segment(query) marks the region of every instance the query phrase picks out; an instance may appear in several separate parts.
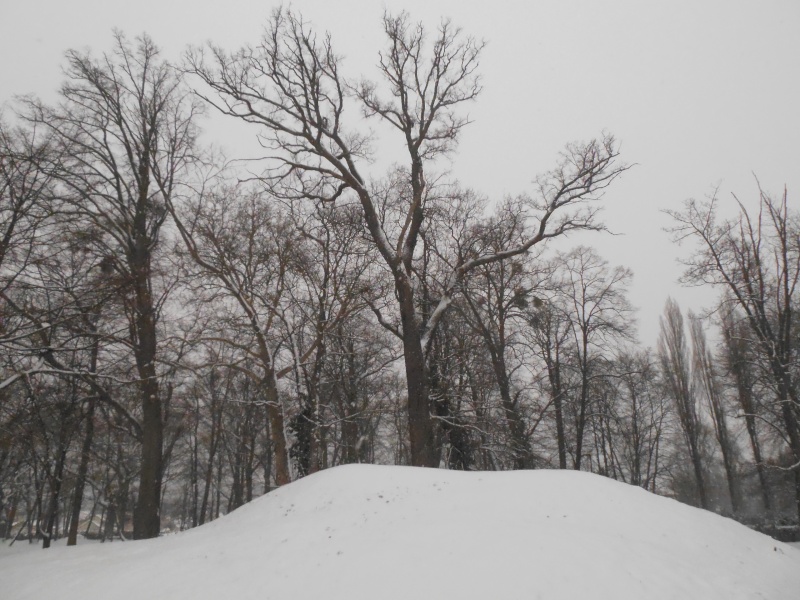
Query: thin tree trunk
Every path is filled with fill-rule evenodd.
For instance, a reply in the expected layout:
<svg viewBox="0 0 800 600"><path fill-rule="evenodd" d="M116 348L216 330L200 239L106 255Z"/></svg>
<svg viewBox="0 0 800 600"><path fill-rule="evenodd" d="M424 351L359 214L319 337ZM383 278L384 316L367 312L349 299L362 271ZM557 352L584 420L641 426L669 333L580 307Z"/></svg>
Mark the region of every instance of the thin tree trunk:
<svg viewBox="0 0 800 600"><path fill-rule="evenodd" d="M756 426L755 416L751 413L745 415L745 421L746 427L750 441L760 486L765 511L771 512L772 508L768 481L766 471L761 452L760 443Z"/></svg>
<svg viewBox="0 0 800 600"><path fill-rule="evenodd" d="M65 425L62 425L59 437L59 452L53 474L52 479L50 483L51 487L47 510L45 514L45 526L42 532L43 537L43 548L46 549L50 547L56 525L60 495L63 479L64 466L66 461L67 448Z"/></svg>
<svg viewBox="0 0 800 600"><path fill-rule="evenodd" d="M555 414L556 428L556 439L559 461L559 469L567 469L567 453L564 414L563 406L564 392L562 385L561 377L560 347L557 330L554 337L552 330L552 315L548 315L547 328L543 342L543 356L545 360Z"/></svg>
<svg viewBox="0 0 800 600"><path fill-rule="evenodd" d="M584 330L582 333L582 343L580 361L580 374L581 380L578 417L576 425L576 452L574 464L574 470L580 470L583 456L583 447L589 400L589 373L588 350L588 335Z"/></svg>
<svg viewBox="0 0 800 600"><path fill-rule="evenodd" d="M113 499L109 499L109 501L105 511L105 519L103 525L102 541L108 540L113 542L114 534L114 530L117 523L117 515L116 504Z"/></svg>
<svg viewBox="0 0 800 600"><path fill-rule="evenodd" d="M6 525L5 530L3 534L3 539L8 539L11 535L14 521L16 517L18 505L18 501L16 495L14 495L9 503L9 508L6 513Z"/></svg>
<svg viewBox="0 0 800 600"><path fill-rule="evenodd" d="M69 528L67 545L72 546L77 544L77 539L80 516L83 501L85 486L94 434L94 421L95 397L89 399L86 417L86 430L82 446L80 462L75 484L72 512Z"/></svg>

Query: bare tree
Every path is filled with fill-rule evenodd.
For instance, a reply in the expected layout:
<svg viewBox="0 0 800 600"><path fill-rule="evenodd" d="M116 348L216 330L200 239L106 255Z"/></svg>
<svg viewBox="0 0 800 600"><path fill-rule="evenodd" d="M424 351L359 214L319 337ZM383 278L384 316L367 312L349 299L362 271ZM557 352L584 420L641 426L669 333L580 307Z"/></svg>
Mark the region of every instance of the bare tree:
<svg viewBox="0 0 800 600"><path fill-rule="evenodd" d="M762 453L762 446L757 421L760 415L755 387L756 382L755 359L750 331L746 323L740 319L730 305L727 310L723 310L721 326L723 354L722 360L728 375L733 381L733 385L741 416L744 420L757 473L764 507L767 512L771 511L772 505L765 464Z"/></svg>
<svg viewBox="0 0 800 600"><path fill-rule="evenodd" d="M700 445L700 434L701 424L698 417L695 385L692 376L690 358L685 336L683 320L680 308L676 302L670 298L666 303L664 315L661 319L661 330L658 340L658 353L667 392L674 403L678 414L682 431L693 469L700 504L704 509L709 506Z"/></svg>
<svg viewBox="0 0 800 600"><path fill-rule="evenodd" d="M0 400L5 396L7 388L26 376L32 365L25 352L21 358L15 350L20 344L25 345L29 338L30 331L14 316L19 316L14 307L12 288L34 260L35 250L41 241L52 199L53 181L38 165L47 157L51 161L55 154L44 135L37 135L36 129L12 128L0 120L0 301L0 344L4 348L7 359L3 361L2 381L0 385ZM16 355L17 360L9 360Z"/></svg>
<svg viewBox="0 0 800 600"><path fill-rule="evenodd" d="M260 126L260 142L274 153L264 177L279 194L332 201L349 193L357 197L370 238L392 277L400 320L408 396L408 414L412 464L436 466L439 461L426 372L426 358L434 332L465 275L474 268L521 254L548 239L576 229L598 228L594 211L585 204L596 198L625 169L616 164L617 151L613 138L568 147L557 169L539 180L538 196L527 203L526 214L531 220L531 232L520 245L497 252L461 255L452 266L434 310L423 320L418 303L419 284L413 261L426 215L429 187L425 168L437 157L452 151L469 118L458 113L461 106L474 100L481 91L476 69L483 44L463 35L446 20L441 23L430 45L425 27L412 24L407 15L384 16L383 24L388 43L378 62L384 85L365 82L350 88L340 73L341 60L335 53L329 36L318 39L305 22L292 12L275 11L259 44L230 54L218 48L192 51L187 58L188 66L215 94L205 98L224 113ZM359 166L373 157L369 136L347 127L345 109L353 98L367 117L383 120L402 137L408 156L402 195L404 217L398 228L388 231L381 219L375 196Z"/></svg>
<svg viewBox="0 0 800 600"><path fill-rule="evenodd" d="M340 358L329 352L331 343L348 356L347 376L351 386L357 388L359 383L352 378L362 376L353 372L365 352L357 352L347 332L360 311L366 310L373 286L366 275L371 263L364 243L360 214L356 205L336 205L320 202L301 202L288 205L289 217L303 240L302 260L296 261L300 284L289 290L296 312L294 319L298 322L291 337L296 388L300 405L298 413L292 421L298 438L295 448L300 474L317 472L327 461L322 437L325 429L323 415L330 406L324 406L323 395L331 391L331 381L325 381L327 363ZM344 396L349 412L360 413L355 407L354 389L350 389ZM357 414L342 421L343 430L352 431L358 422ZM310 344L314 346L313 354L304 361L303 350ZM358 436L346 447L355 449ZM372 358L380 359L381 351L377 356L364 358L368 364Z"/></svg>
<svg viewBox="0 0 800 600"><path fill-rule="evenodd" d="M800 272L800 247L798 243L798 216L789 210L786 189L778 200L774 199L759 188L759 209L752 215L738 199L739 217L721 221L717 217L717 199L713 196L707 203L689 200L682 211L668 212L677 224L672 230L676 240L692 240L697 246L692 256L684 261L686 268L684 279L689 284L708 284L722 288L728 293L731 303L741 311L755 340L761 361L770 378L775 396L775 406L782 419L783 433L795 463L789 466L794 475L796 512L800 518L800 400L794 374L797 362L796 328L794 320L793 299Z"/></svg>
<svg viewBox="0 0 800 600"><path fill-rule="evenodd" d="M565 410L569 385L567 367L569 342L571 335L571 321L562 298L553 289L552 281L546 286L551 288L547 296L538 306L534 304L528 318L531 341L547 372L547 385L555 423L555 437L559 469L567 469L568 449ZM550 278L556 265L550 263ZM543 290L537 289L537 293L542 294Z"/></svg>
<svg viewBox="0 0 800 600"><path fill-rule="evenodd" d="M292 216L281 211L281 205L273 206L274 198L262 190L244 185L220 186L204 192L192 202L177 208L170 203L170 209L189 255L197 268L191 284L194 294L228 316L221 321L217 317L200 339L227 344L238 352L240 362L231 364L252 379L263 393L268 412L274 452L276 484L283 485L291 481L287 409L279 391L279 381L294 374L297 395L316 394L325 357L325 336L358 305L360 269L348 248L348 240L353 241L353 231L339 239L331 222L316 228L296 214ZM348 229L341 224L339 234ZM316 362L309 370L307 361ZM307 396L303 404L314 401ZM330 207L319 207L324 213Z"/></svg>
<svg viewBox="0 0 800 600"><path fill-rule="evenodd" d="M284 409L278 390L278 380L291 372L291 366L282 370L277 363L277 350L286 336L281 331L281 321L293 275L292 265L300 245L299 235L285 218L274 211L257 190L223 186L206 192L185 210L188 214L180 215L171 207L188 252L199 269L191 285L197 298L227 315L205 331L200 341L215 343L221 342L238 351L239 357L229 364L249 376L260 389L267 407L274 450L276 482L281 485L291 482ZM236 311L231 312L227 300L232 301Z"/></svg>
<svg viewBox="0 0 800 600"><path fill-rule="evenodd" d="M14 129L0 121L0 269L0 291L6 290L15 277L27 264L39 230L46 216L52 192L53 180L38 166L45 158L52 159L53 151L45 134L37 135L36 130Z"/></svg>
<svg viewBox="0 0 800 600"><path fill-rule="evenodd" d="M45 172L59 182L63 218L86 222L98 231L98 252L105 252L105 268L116 274L129 326L128 343L134 355L142 414L141 466L139 492L134 521L135 538L157 537L160 527L159 512L163 466L164 405L157 363L159 353L158 326L164 290L154 287L154 255L168 214L164 204L175 193L192 155L195 133L193 118L199 108L183 90L179 75L159 58L159 51L148 37L140 37L133 46L118 32L113 51L98 58L75 51L67 52L67 81L61 89L62 103L52 108L32 99L27 101L26 119L47 131L58 147L62 160L44 165Z"/></svg>
<svg viewBox="0 0 800 600"><path fill-rule="evenodd" d="M575 416L576 438L573 467L580 471L582 461L584 438L590 412L592 383L599 374L605 351L615 342L630 338L633 310L627 299L627 288L632 278L632 272L624 267L609 268L608 263L590 248L581 246L563 256L565 271L560 287L564 295L570 320L575 354L574 368L577 373L579 382L575 402Z"/></svg>
<svg viewBox="0 0 800 600"><path fill-rule="evenodd" d="M660 455L669 412L664 397L659 388L660 383L657 363L649 352L621 352L616 358L613 376L619 383L615 405L615 412L620 424L619 438L622 445L621 454L625 463L630 483L656 492L660 470Z"/></svg>
<svg viewBox="0 0 800 600"><path fill-rule="evenodd" d="M514 380L518 371L523 370L527 361L520 354L523 348L520 329L526 318L529 304L541 304L541 300L532 294L529 277L530 261L526 255L512 260L490 263L474 269L464 283L464 301L460 311L475 332L482 339L489 356L496 382L509 435L514 467L520 469L534 468L534 460L530 439L529 421L523 406L525 399L525 386L514 386ZM487 227L482 233L487 251L500 252L505 248L522 242L524 224L516 218L518 208L513 202L507 204L502 211L506 219L497 219L493 227ZM518 379L525 380L526 376L522 374Z"/></svg>
<svg viewBox="0 0 800 600"><path fill-rule="evenodd" d="M693 374L699 381L700 386L708 402L714 426L714 430L721 452L734 516L739 513L740 501L736 469L736 448L727 424L725 402L720 379L714 359L707 346L705 334L700 319L689 312L690 328L693 350Z"/></svg>

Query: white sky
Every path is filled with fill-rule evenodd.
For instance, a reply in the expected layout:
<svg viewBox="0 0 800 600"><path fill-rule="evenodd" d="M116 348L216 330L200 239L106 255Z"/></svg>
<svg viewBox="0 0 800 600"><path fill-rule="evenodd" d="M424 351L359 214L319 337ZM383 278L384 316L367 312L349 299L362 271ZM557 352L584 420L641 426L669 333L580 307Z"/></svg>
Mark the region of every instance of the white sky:
<svg viewBox="0 0 800 600"><path fill-rule="evenodd" d="M711 303L710 295L680 288L675 281L681 271L674 258L688 250L674 247L663 229L670 222L659 210L678 207L685 198L703 196L719 185L721 198L729 203L732 191L745 200L756 197L755 172L766 189L778 193L787 185L791 202L800 191L800 4L797 0L749 1L720 0L652 2L632 1L479 1L409 0L382 3L366 0L303 0L292 3L319 30L329 29L349 77L369 76L382 45L380 19L384 9L409 11L413 19L435 26L441 16L448 16L468 33L489 41L482 62L484 93L469 111L475 122L466 130L451 170L464 184L495 198L530 190L533 177L553 167L558 153L566 142L589 139L608 129L621 141L624 161L638 164L607 193L605 222L618 236L576 235L573 242L595 245L605 258L634 269L633 303L639 307L640 338L647 345L655 344L659 317L668 294L676 297L686 310ZM169 58L177 58L185 46L211 40L229 50L257 40L263 24L276 3L245 0L139 0L135 2L112 0L0 0L0 103L30 91L52 100L61 80L60 67L65 49L91 47L97 54L109 48L113 26L132 36L147 31ZM225 121L208 127L224 140L229 155L237 155L239 129ZM246 129L241 147L251 144L252 131Z"/></svg>

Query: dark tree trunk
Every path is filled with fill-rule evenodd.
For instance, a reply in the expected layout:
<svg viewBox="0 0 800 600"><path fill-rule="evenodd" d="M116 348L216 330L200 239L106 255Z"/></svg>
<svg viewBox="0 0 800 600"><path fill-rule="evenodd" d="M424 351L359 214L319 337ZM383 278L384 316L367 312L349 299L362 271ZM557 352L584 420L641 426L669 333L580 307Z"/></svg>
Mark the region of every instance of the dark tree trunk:
<svg viewBox="0 0 800 600"><path fill-rule="evenodd" d="M227 510L228 514L243 504L243 480L242 473L243 471L241 442L237 442L233 450L232 463L231 465L232 479L230 494Z"/></svg>
<svg viewBox="0 0 800 600"><path fill-rule="evenodd" d="M143 539L157 537L160 531L160 509L162 478L163 423L160 399L158 395L158 386L154 371L151 379L149 378L141 383L141 392L143 396L142 443L141 466L138 497L134 512L134 539ZM151 371L147 367L143 371Z"/></svg>
<svg viewBox="0 0 800 600"><path fill-rule="evenodd" d="M273 449L275 465L275 479L276 485L281 486L290 483L291 477L285 431L283 412L278 393L274 372L270 372L264 382L268 416L273 444Z"/></svg>
<svg viewBox="0 0 800 600"><path fill-rule="evenodd" d="M557 324L555 333L553 330L552 315L545 315L547 320L544 324L545 328L542 332L542 338L539 343L546 366L554 410L556 426L556 438L560 469L567 469L567 453L563 402L565 394L563 388L561 378L561 363L560 342L558 337Z"/></svg>
<svg viewBox="0 0 800 600"><path fill-rule="evenodd" d="M581 381L579 403L579 410L576 425L576 448L574 464L574 470L580 470L583 456L583 447L589 400L589 381L588 344L588 334L583 330L582 343L582 349L580 371Z"/></svg>
<svg viewBox="0 0 800 600"><path fill-rule="evenodd" d="M694 472L697 488L700 504L702 508L708 508L708 499L705 486L702 464L697 443L697 434L692 434L689 441L690 454Z"/></svg>
<svg viewBox="0 0 800 600"><path fill-rule="evenodd" d="M553 399L556 423L556 432L559 461L559 469L567 469L567 458L566 443L563 408L563 399L564 395L560 383L560 377L558 373L559 367L555 366L555 385L552 386ZM551 386L553 381L551 378Z"/></svg>
<svg viewBox="0 0 800 600"><path fill-rule="evenodd" d="M740 501L737 487L736 472L733 456L734 452L727 429L724 422L724 417L720 415L718 418L720 420L719 424L718 437L722 453L724 468L726 473L733 514L738 515L740 508Z"/></svg>
<svg viewBox="0 0 800 600"><path fill-rule="evenodd" d="M139 391L142 407L142 439L140 473L138 496L134 511L133 526L134 539L154 538L160 534L160 510L163 470L163 438L164 422L156 364L157 352L157 318L152 291L151 248L154 242L147 230L147 216L150 201L148 193L149 173L149 156L146 152L140 168L140 189L133 225L133 248L129 249L128 258L132 280L134 299L131 339L139 378Z"/></svg>
<svg viewBox="0 0 800 600"><path fill-rule="evenodd" d="M439 467L434 422L431 414L426 373L426 365L422 347L420 325L415 307L410 280L404 275L398 275L394 281L399 300L402 329L405 371L407 380L409 433L411 464L415 466Z"/></svg>
<svg viewBox="0 0 800 600"><path fill-rule="evenodd" d="M66 460L68 446L67 425L64 421L60 428L58 444L58 453L52 476L50 483L50 492L47 509L45 515L45 522L44 527L41 533L43 537L43 548L46 549L50 547L54 534L58 513L58 507L63 479L64 468ZM62 415L62 419L66 421L66 415Z"/></svg>
<svg viewBox="0 0 800 600"><path fill-rule="evenodd" d="M755 417L751 412L745 415L745 421L757 472L765 511L769 512L772 510L770 494L766 471L761 452L761 448L755 421Z"/></svg>
<svg viewBox="0 0 800 600"><path fill-rule="evenodd" d="M3 533L3 539L7 539L11 537L13 526L14 521L16 517L18 506L18 501L16 495L14 495L8 504L8 508L5 515L6 519L6 524L5 529Z"/></svg>
<svg viewBox="0 0 800 600"><path fill-rule="evenodd" d="M639 405L638 398L634 383L629 383L628 387L631 398L631 427L632 463L631 484L633 485L640 486L643 480L642 475L641 457L643 449L639 429Z"/></svg>
<svg viewBox="0 0 800 600"><path fill-rule="evenodd" d="M190 520L192 528L198 525L199 516L198 512L199 508L199 444L198 434L199 415L196 415L193 431L193 435L190 441L191 450L190 455L190 474L189 489L187 493L190 496L187 501L187 520Z"/></svg>
<svg viewBox="0 0 800 600"><path fill-rule="evenodd" d="M81 508L82 508L85 486L93 441L94 433L94 421L95 399L92 397L89 401L87 409L86 420L86 430L81 450L81 454L79 466L76 478L75 485L71 519L69 526L67 546L72 546L77 544L77 539Z"/></svg>
<svg viewBox="0 0 800 600"><path fill-rule="evenodd" d="M201 504L198 515L198 525L203 525L206 521L208 513L208 505L210 493L212 487L214 468L214 463L221 433L222 408L216 401L216 393L212 385L212 421L207 462L204 477L204 483Z"/></svg>
<svg viewBox="0 0 800 600"><path fill-rule="evenodd" d="M114 499L109 499L109 502L105 512L105 519L103 527L102 541L108 540L113 542L115 528L118 520L116 505Z"/></svg>

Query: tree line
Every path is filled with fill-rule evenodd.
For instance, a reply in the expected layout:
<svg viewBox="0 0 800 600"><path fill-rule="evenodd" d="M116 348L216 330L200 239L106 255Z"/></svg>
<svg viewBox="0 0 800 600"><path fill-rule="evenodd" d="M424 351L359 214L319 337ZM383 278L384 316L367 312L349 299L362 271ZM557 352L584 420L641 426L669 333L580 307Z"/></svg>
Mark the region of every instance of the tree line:
<svg viewBox="0 0 800 600"><path fill-rule="evenodd" d="M738 220L717 219L715 198L671 213L675 237L699 244L687 265L686 282L723 288L719 305L701 319L668 301L655 351L636 342L634 310L627 297L632 272L611 265L586 244L556 253L546 242L579 231L603 231L597 208L607 188L627 170L612 135L565 146L553 169L537 177L531 191L493 203L442 174L441 158L454 157L469 105L480 95L479 59L484 45L444 20L431 31L404 14L384 16L385 49L379 54L378 81L348 79L329 35L318 35L298 14L278 9L256 44L230 52L212 45L187 50L179 65L167 62L147 35L131 41L118 32L108 53L68 52L58 103L23 97L0 125L0 524L6 537L77 540L79 534L144 538L202 524L294 479L339 464L370 462L472 470L555 468L590 471L745 519L796 519L800 508L800 442L792 300L798 274L797 218L786 203L762 193L757 215L741 206ZM267 156L256 163L230 161L201 141L201 118L208 109L249 124ZM368 172L380 149L373 123L403 145L405 161L378 175ZM721 333L715 347L705 339L708 322Z"/></svg>

